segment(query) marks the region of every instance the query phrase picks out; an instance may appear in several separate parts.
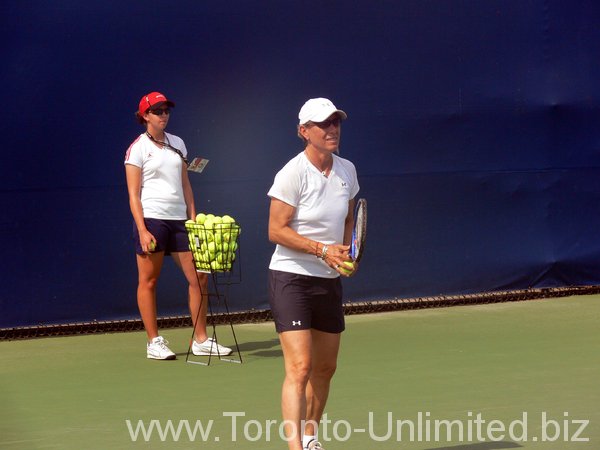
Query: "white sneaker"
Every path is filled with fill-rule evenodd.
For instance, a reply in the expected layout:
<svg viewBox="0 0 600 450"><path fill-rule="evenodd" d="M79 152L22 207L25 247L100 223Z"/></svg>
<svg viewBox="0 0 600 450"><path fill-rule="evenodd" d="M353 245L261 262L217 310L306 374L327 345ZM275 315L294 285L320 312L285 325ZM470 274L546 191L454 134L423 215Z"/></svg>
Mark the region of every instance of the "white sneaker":
<svg viewBox="0 0 600 450"><path fill-rule="evenodd" d="M213 338L209 338L202 343L198 343L194 338L192 348L192 353L197 356L206 356L211 355L226 356L232 354L232 349L221 345L216 342Z"/></svg>
<svg viewBox="0 0 600 450"><path fill-rule="evenodd" d="M147 344L147 358L151 359L166 360L171 360L176 359L176 355L167 347L168 342L161 336L152 339L152 341Z"/></svg>
<svg viewBox="0 0 600 450"><path fill-rule="evenodd" d="M304 448L307 450L324 450L324 449L321 444L321 443L313 439L313 440L310 441L307 447Z"/></svg>

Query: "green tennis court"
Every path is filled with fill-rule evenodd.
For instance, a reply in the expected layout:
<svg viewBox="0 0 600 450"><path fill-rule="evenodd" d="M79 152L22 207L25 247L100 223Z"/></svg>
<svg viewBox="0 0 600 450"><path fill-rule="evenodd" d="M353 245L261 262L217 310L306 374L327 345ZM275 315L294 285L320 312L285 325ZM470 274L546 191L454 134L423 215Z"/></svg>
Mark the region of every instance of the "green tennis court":
<svg viewBox="0 0 600 450"><path fill-rule="evenodd" d="M348 317L341 355L327 410L327 424L321 427L321 439L326 449L433 449L478 450L511 448L540 449L600 449L600 295L408 311ZM0 449L45 449L286 449L279 432L280 421L279 398L283 373L281 353L272 323L235 326L245 363L235 364L214 360L209 367L185 363L189 329L162 330L179 357L178 361L146 361L143 332L1 342L2 366L0 370ZM221 337L227 345L227 328L220 328Z"/></svg>

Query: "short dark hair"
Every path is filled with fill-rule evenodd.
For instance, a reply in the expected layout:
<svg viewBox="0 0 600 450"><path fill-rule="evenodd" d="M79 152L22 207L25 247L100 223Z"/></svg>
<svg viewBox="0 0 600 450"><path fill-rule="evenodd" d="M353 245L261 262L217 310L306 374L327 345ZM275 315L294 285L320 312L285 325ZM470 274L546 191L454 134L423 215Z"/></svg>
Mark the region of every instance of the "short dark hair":
<svg viewBox="0 0 600 450"><path fill-rule="evenodd" d="M136 121L141 125L146 125L146 121L143 116L143 115L140 114L139 111L136 111L135 114Z"/></svg>

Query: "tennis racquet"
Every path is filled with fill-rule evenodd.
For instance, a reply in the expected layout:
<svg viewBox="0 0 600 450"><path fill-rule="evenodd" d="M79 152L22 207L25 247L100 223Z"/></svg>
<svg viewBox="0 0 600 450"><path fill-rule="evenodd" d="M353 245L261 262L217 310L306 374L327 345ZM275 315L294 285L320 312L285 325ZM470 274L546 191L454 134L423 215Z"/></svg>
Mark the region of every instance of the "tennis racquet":
<svg viewBox="0 0 600 450"><path fill-rule="evenodd" d="M358 200L354 213L354 229L353 229L351 246L350 255L355 262L359 262L364 252L365 241L366 239L367 215L367 200L363 198Z"/></svg>

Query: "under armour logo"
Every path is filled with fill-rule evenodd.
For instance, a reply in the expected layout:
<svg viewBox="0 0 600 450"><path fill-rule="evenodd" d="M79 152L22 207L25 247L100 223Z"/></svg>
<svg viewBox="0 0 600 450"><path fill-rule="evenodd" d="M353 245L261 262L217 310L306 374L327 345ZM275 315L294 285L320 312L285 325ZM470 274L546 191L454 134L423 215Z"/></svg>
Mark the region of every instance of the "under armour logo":
<svg viewBox="0 0 600 450"><path fill-rule="evenodd" d="M301 326L301 321L292 321L292 325L295 326Z"/></svg>
<svg viewBox="0 0 600 450"><path fill-rule="evenodd" d="M341 185L342 187L346 187L347 185L347 183L346 182L342 182Z"/></svg>

